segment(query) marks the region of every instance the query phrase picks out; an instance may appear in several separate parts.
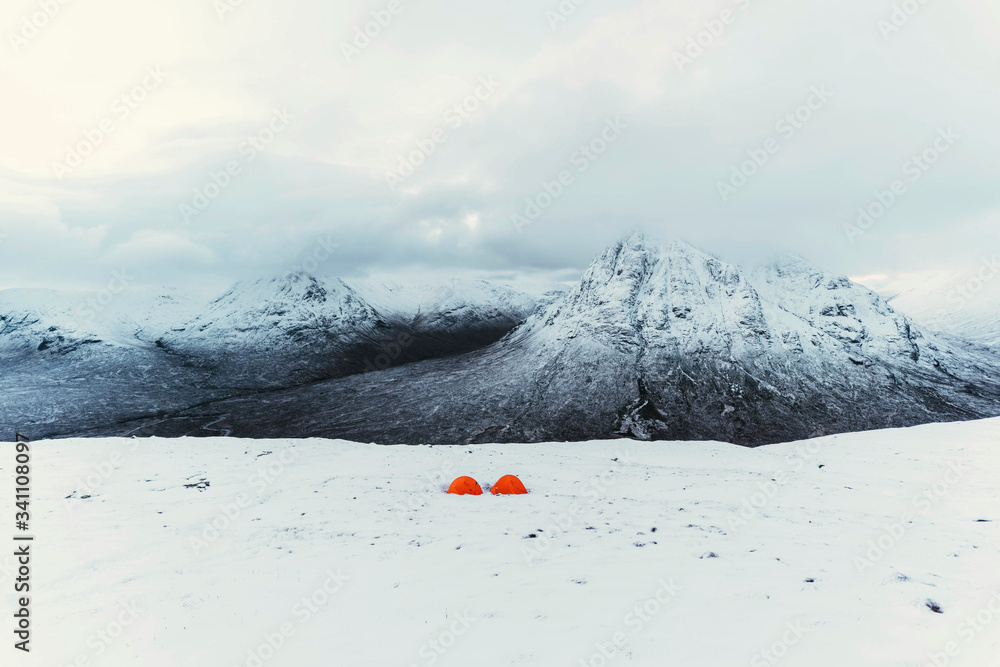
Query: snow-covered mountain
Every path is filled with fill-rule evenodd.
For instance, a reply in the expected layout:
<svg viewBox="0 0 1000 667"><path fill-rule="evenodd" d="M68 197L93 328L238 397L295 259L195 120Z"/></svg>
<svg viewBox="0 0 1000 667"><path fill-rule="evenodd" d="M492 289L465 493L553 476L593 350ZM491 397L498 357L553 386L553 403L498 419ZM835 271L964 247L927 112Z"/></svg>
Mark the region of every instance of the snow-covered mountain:
<svg viewBox="0 0 1000 667"><path fill-rule="evenodd" d="M839 432L1000 415L1000 360L988 349L925 331L872 290L793 258L745 270L683 243L660 244L635 234L611 246L594 261L575 288L542 303L508 289L476 281L435 287L359 286L299 273L239 284L182 323L157 336L136 322L98 327L71 322L54 294L39 298L33 315L7 316L0 343L28 360L7 375L39 383L2 400L21 423L47 424L42 433L205 435L206 424L229 423L236 435L326 436L378 442L482 442L572 440L628 436L644 439L708 439L757 444ZM81 378L80 404L46 403L50 394L65 395L66 377ZM42 371L33 364L41 354L48 360ZM32 422L31 409L45 414Z"/></svg>
<svg viewBox="0 0 1000 667"><path fill-rule="evenodd" d="M239 282L184 326L172 329L189 345L205 348L222 348L230 352L239 353L283 346L290 339L297 342L308 342L314 336L339 335L349 331L368 332L380 325L380 318L376 310L339 279L324 281L305 273L292 273L283 276L249 282Z"/></svg>
<svg viewBox="0 0 1000 667"><path fill-rule="evenodd" d="M37 289L0 291L0 359L4 372L0 382L0 427L19 428L40 435L74 432L133 418L159 419L160 415L214 399L269 390L441 356L464 353L495 341L523 320L535 305L531 297L480 281L434 288L369 290L384 301L376 304L337 278L320 279L300 272L261 280L239 283L212 301L174 290L149 291L130 288L116 293L64 292Z"/></svg>
<svg viewBox="0 0 1000 667"><path fill-rule="evenodd" d="M966 271L932 271L890 276L886 275L865 277L862 281L881 295L896 309L906 313L930 331L959 337L1000 350L1000 268L993 259L984 259L981 265Z"/></svg>
<svg viewBox="0 0 1000 667"><path fill-rule="evenodd" d="M526 319L538 306L538 299L509 287L481 280L465 280L455 279L443 284L405 284L368 281L355 283L355 288L371 302L379 304L380 310L394 320L404 322L419 335L447 338L457 334L471 335L484 344L494 342Z"/></svg>
<svg viewBox="0 0 1000 667"><path fill-rule="evenodd" d="M334 377L363 370L363 360L377 355L377 346L386 336L389 325L370 304L342 281L335 279L325 281L304 273L292 273L274 278L238 283L210 304L205 310L183 325L174 327L157 340L156 344L168 352L185 356L194 363L211 367L219 382L249 388L283 386L325 377Z"/></svg>
<svg viewBox="0 0 1000 667"><path fill-rule="evenodd" d="M83 316L86 294L73 295L49 289L11 289L0 291L0 350L7 359L50 349L55 353L68 353L84 345L96 345L110 343L113 338L122 343L119 331Z"/></svg>
<svg viewBox="0 0 1000 667"><path fill-rule="evenodd" d="M156 343L169 352L187 356L194 363L209 366L222 383L256 388L282 386L374 370L418 360L470 351L496 341L526 318L535 307L535 300L527 295L483 281L454 281L444 286L394 285L361 282L359 289L337 278L321 279L301 272L273 278L236 284L193 319L163 335Z"/></svg>
<svg viewBox="0 0 1000 667"><path fill-rule="evenodd" d="M169 291L134 291L129 293L91 292L63 292L40 289L0 290L0 427L8 433L17 430L40 434L61 433L91 428L125 419L149 417L175 412L198 402L230 396L234 393L208 386L206 373L168 356L154 345L149 333L184 318L198 303L189 296Z"/></svg>
<svg viewBox="0 0 1000 667"><path fill-rule="evenodd" d="M618 354L625 369L619 403L632 399L618 423L620 431L641 437L704 438L753 443L843 431L1000 413L1000 387L995 366L922 333L873 292L841 276L822 272L797 257L747 272L678 241L664 247L636 234L607 250L588 271L575 292L517 333L551 358L577 357L559 376L569 383L575 370L591 366L604 349ZM580 349L569 356L565 347Z"/></svg>
<svg viewBox="0 0 1000 667"><path fill-rule="evenodd" d="M680 242L662 246L635 234L607 249L589 268L576 288L538 312L497 343L468 354L273 394L259 411L246 401L216 403L188 415L197 422L205 411L248 415L247 422L235 433L321 435L380 442L469 442L571 440L628 435L639 438L712 439L753 445L829 433L1000 415L1000 362L992 356L924 332L872 291L841 276L814 269L797 257L747 272Z"/></svg>
<svg viewBox="0 0 1000 667"><path fill-rule="evenodd" d="M132 347L148 345L150 338L192 316L203 303L197 296L174 289L153 290L133 288L116 293L105 291L60 291L48 289L16 289L0 290L0 353L7 359L24 353L49 351L49 355L67 355L89 345Z"/></svg>

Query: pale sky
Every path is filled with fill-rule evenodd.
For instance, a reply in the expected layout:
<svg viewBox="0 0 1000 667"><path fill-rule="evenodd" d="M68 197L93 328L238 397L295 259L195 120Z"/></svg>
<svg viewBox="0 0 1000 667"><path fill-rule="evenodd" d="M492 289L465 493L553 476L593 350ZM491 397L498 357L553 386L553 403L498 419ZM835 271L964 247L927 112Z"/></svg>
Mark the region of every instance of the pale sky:
<svg viewBox="0 0 1000 667"><path fill-rule="evenodd" d="M829 270L856 275L973 267L1000 245L1000 1L904 2L913 14L893 10L894 0L585 1L566 17L557 13L573 0L378 1L359 3L281 0L4 0L0 20L0 287L94 287L125 267L143 284L217 284L280 273L318 258L315 273L350 277L423 270L503 276L576 277L602 248L634 228L664 241L679 237L733 261L755 260L778 250L799 252ZM858 221L858 207L887 208L860 236L844 229ZM733 168L756 156L747 179L730 180ZM407 155L419 166L398 168Z"/></svg>

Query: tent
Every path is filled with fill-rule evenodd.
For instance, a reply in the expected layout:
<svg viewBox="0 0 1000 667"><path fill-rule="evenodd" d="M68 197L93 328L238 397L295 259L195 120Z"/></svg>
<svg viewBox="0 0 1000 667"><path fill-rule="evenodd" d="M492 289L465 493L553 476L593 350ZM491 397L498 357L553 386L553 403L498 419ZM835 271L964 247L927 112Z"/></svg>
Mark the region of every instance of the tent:
<svg viewBox="0 0 1000 667"><path fill-rule="evenodd" d="M491 491L494 495L501 494L526 494L527 491L522 482L515 475L506 475L501 478L491 487Z"/></svg>
<svg viewBox="0 0 1000 667"><path fill-rule="evenodd" d="M462 476L454 480L446 493L461 495L482 495L482 489L476 480L467 476Z"/></svg>

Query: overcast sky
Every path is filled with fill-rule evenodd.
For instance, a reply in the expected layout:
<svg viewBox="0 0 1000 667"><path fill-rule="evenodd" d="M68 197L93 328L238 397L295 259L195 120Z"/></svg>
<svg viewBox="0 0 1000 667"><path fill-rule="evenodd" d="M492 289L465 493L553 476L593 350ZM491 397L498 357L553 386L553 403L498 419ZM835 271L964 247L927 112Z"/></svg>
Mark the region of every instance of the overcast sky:
<svg viewBox="0 0 1000 667"><path fill-rule="evenodd" d="M663 240L682 238L733 261L755 260L781 249L800 253L828 269L853 275L974 266L1000 246L1000 4L993 0L909 1L894 12L894 0L684 1L528 0L323 2L308 0L5 0L0 15L0 286L94 287L125 267L137 284L221 284L305 266L320 274L351 277L426 269L508 276L576 277L602 248L634 228ZM858 227L859 207L880 211L885 214Z"/></svg>

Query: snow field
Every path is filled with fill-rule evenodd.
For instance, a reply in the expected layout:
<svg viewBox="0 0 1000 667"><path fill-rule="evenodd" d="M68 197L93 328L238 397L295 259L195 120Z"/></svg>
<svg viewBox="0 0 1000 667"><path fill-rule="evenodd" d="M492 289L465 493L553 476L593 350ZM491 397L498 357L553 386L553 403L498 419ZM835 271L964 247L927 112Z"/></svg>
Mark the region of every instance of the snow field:
<svg viewBox="0 0 1000 667"><path fill-rule="evenodd" d="M33 636L30 656L3 646L3 664L87 667L91 665L320 666L601 665L963 666L1000 665L1000 419L844 435L750 449L720 443L612 441L531 445L379 446L327 440L149 439L62 440L33 443ZM507 473L519 475L529 490L528 496L456 496L443 493L452 478L470 474L485 486ZM14 606L12 557L0 557L0 585L8 610ZM0 457L6 489L12 489L13 453Z"/></svg>

